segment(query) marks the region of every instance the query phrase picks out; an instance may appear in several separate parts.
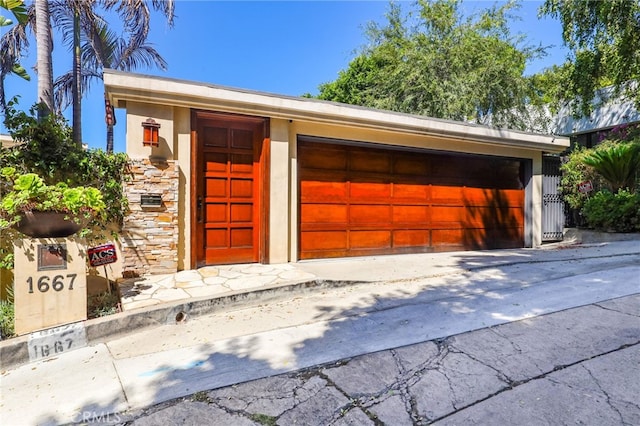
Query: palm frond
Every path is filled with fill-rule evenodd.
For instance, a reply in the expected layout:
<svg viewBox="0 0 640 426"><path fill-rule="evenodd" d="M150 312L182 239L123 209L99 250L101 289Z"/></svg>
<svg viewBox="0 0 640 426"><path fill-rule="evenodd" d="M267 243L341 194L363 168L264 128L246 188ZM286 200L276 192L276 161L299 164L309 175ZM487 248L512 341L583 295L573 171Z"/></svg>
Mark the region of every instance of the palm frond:
<svg viewBox="0 0 640 426"><path fill-rule="evenodd" d="M611 185L613 192L617 192L619 189L626 188L633 190L635 186L636 177L640 171L640 143L618 143L603 144L587 155L583 159L584 164L592 167Z"/></svg>

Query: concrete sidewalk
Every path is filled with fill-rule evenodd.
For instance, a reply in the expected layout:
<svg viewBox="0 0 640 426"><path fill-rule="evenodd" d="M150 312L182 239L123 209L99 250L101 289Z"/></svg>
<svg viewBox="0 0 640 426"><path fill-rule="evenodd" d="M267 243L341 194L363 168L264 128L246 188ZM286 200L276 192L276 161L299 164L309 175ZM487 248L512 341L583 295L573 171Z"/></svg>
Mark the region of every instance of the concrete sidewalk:
<svg viewBox="0 0 640 426"><path fill-rule="evenodd" d="M596 323L594 330L605 330L612 335L589 335L589 326L578 335L587 342L604 338L607 348L638 344L638 297L627 297L640 293L640 244L636 241L566 247L556 246L534 249L447 253L298 263L295 269L316 277L312 282L280 283L272 287L226 297L227 303L193 299L164 306L140 309L101 320L95 328L104 327L102 333L88 332L88 346L52 358L16 367L2 373L0 408L2 424L55 424L114 416L201 391L214 389L372 353L430 341L577 307L595 305L601 310L600 301L624 297L624 320L613 325ZM544 337L562 348L574 340L575 327L558 327L557 334ZM586 317L576 322L591 324L594 309L578 308ZM129 334L122 335L127 323L131 325ZM589 351L572 355L577 358L588 355ZM176 324L176 311L184 316ZM482 353L481 344L474 349Z"/></svg>

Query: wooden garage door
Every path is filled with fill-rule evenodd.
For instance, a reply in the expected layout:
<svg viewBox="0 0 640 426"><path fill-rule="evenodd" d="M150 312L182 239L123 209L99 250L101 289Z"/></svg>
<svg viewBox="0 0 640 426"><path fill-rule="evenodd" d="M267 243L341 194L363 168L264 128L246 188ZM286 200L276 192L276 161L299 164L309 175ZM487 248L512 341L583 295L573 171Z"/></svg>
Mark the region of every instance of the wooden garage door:
<svg viewBox="0 0 640 426"><path fill-rule="evenodd" d="M521 164L518 160L490 157L445 155L299 140L298 148L300 209L299 214L299 259L402 253L410 253L472 249L524 247L524 192L521 180Z"/></svg>
<svg viewBox="0 0 640 426"><path fill-rule="evenodd" d="M265 119L199 112L194 115L196 132L195 137L196 150L195 161L195 226L192 226L195 266L236 263L248 263L260 261L262 198L261 162L263 142L266 130Z"/></svg>

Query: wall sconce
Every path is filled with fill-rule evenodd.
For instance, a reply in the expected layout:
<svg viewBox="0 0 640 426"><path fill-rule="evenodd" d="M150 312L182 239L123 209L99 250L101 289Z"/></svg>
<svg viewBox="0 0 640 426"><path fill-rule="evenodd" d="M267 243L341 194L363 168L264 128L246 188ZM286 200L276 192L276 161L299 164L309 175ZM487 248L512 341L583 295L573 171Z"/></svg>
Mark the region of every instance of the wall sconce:
<svg viewBox="0 0 640 426"><path fill-rule="evenodd" d="M161 126L160 124L155 122L152 118L148 118L148 119L142 122L141 124L144 130L143 139L143 146L148 146L157 147L159 146L158 135L159 131L158 130Z"/></svg>

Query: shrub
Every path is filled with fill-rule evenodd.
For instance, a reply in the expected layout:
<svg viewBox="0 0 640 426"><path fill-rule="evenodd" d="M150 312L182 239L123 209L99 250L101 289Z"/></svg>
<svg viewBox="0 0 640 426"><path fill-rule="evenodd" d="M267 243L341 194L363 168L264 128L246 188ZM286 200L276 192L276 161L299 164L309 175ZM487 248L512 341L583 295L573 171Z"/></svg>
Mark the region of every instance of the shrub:
<svg viewBox="0 0 640 426"><path fill-rule="evenodd" d="M8 300L0 300L0 338L5 339L11 337L15 334L15 324L14 297L13 288L9 287L7 290L8 296Z"/></svg>
<svg viewBox="0 0 640 426"><path fill-rule="evenodd" d="M585 164L584 158L592 151L576 144L573 149L564 160L560 168L562 175L560 185L560 192L563 199L571 209L581 210L585 203L589 198L590 194L580 192L578 189L580 183L587 181L592 181L595 190L599 189L603 184L602 180L593 168Z"/></svg>
<svg viewBox="0 0 640 426"><path fill-rule="evenodd" d="M123 191L122 183L127 177L128 157L123 153L108 154L101 150L85 149L73 142L71 128L63 117L52 114L40 121L37 118L37 105L33 106L28 113L15 109L17 102L15 98L7 104L4 123L16 145L9 148L0 148L0 169L10 168L15 170L17 174L35 174L42 178L44 184L55 187L59 184L68 187L93 187L100 191L105 206L99 215L82 231L82 235L91 243L104 241L109 224L121 225L128 208L128 203ZM10 228L0 230L0 268L12 269L13 261L12 257L13 249L12 242L14 238L20 238L20 234ZM13 188L14 182L13 177L0 176L0 196L4 198Z"/></svg>
<svg viewBox="0 0 640 426"><path fill-rule="evenodd" d="M46 185L41 177L33 173L17 174L15 168L7 167L0 170L0 177L13 181L13 189L5 193L0 201L0 230L17 222L20 214L33 211L47 211L64 213L76 216L81 216L87 219L95 218L104 211L105 205L102 199L102 194L98 189L91 187L76 187L70 188L65 182L59 182L55 185Z"/></svg>
<svg viewBox="0 0 640 426"><path fill-rule="evenodd" d="M582 210L584 216L589 227L600 230L619 232L633 232L640 231L640 194L621 189L615 194L606 190L598 192L586 202Z"/></svg>
<svg viewBox="0 0 640 426"><path fill-rule="evenodd" d="M105 292L88 297L87 306L87 314L89 319L111 315L119 312L119 307L120 299L117 292Z"/></svg>
<svg viewBox="0 0 640 426"><path fill-rule="evenodd" d="M601 177L605 179L608 185L613 192L623 189L635 190L637 175L640 168L640 143L636 142L628 142L607 140L586 153L582 160L586 165L594 168Z"/></svg>

